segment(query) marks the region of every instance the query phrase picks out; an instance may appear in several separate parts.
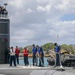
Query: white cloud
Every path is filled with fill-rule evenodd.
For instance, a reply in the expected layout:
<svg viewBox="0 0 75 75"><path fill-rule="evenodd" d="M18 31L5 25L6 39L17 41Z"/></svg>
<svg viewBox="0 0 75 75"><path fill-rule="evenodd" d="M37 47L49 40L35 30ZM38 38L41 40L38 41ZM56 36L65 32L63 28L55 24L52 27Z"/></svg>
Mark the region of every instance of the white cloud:
<svg viewBox="0 0 75 75"><path fill-rule="evenodd" d="M20 43L20 44L29 42L29 40L31 40L34 36L34 34L35 32L31 30L26 29L28 30L24 29L21 29L23 30L17 31L12 35L11 36L11 42L13 43L17 43L15 44L19 43Z"/></svg>
<svg viewBox="0 0 75 75"><path fill-rule="evenodd" d="M75 21L58 21L60 22L55 22L55 25L53 22L53 28L50 30L49 30L48 34L54 38L56 39L56 36L59 35L60 42L59 43L63 42L62 43L64 42L67 43L71 43L69 44L73 43L73 40L75 37L74 33L75 35L75 29L74 31L75 26L74 23ZM70 40L71 40L71 41L70 42Z"/></svg>
<svg viewBox="0 0 75 75"><path fill-rule="evenodd" d="M37 11L42 12L40 11L44 11L49 12L51 7L51 5L46 5L45 7L41 6L39 6L37 7Z"/></svg>
<svg viewBox="0 0 75 75"><path fill-rule="evenodd" d="M25 1L24 0L20 0L16 1L17 0L10 0L12 1L9 0L8 3L9 5L13 6L13 10L15 8L20 9L24 7L23 3L25 3Z"/></svg>
<svg viewBox="0 0 75 75"><path fill-rule="evenodd" d="M27 11L27 13L30 13L34 12L32 9L28 8Z"/></svg>
<svg viewBox="0 0 75 75"><path fill-rule="evenodd" d="M73 14L71 13L75 14L75 0L17 0L19 1L15 0L7 0L8 4L8 7L7 8L9 12L10 19L11 19L10 23L11 31L11 44L14 45L18 44L20 45L31 44L33 43L38 44L42 44L48 42L52 42L50 41L54 42L56 41L56 37L58 33L60 39L60 43L69 43L67 44L73 43L75 36L75 20L71 20L67 21L66 20L62 21L61 18L62 17L67 14ZM3 2L4 2L4 0L0 1ZM68 39L65 39L66 38ZM23 44L20 44L21 43Z"/></svg>
<svg viewBox="0 0 75 75"><path fill-rule="evenodd" d="M14 39L18 39L16 38L21 39L29 39L33 38L34 34L34 31L26 29L22 29L22 31L20 28L20 31L16 31L13 36ZM15 37L15 35L16 35L16 36Z"/></svg>
<svg viewBox="0 0 75 75"><path fill-rule="evenodd" d="M40 11L45 11L45 8L41 6L38 6L37 10Z"/></svg>
<svg viewBox="0 0 75 75"><path fill-rule="evenodd" d="M56 6L56 10L57 9L63 12L68 13L75 13L75 9L74 11L75 7L75 1L73 0L61 0L61 3Z"/></svg>
<svg viewBox="0 0 75 75"><path fill-rule="evenodd" d="M38 0L36 1L40 3L45 2L43 3L50 1L48 0Z"/></svg>

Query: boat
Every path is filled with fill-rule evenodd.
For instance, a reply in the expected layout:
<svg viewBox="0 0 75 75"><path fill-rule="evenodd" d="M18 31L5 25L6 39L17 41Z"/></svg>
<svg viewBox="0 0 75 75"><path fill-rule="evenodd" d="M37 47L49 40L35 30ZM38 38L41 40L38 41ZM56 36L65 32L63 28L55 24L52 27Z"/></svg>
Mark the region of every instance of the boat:
<svg viewBox="0 0 75 75"><path fill-rule="evenodd" d="M62 66L69 67L74 67L75 65L75 55L71 54L70 55L67 51L63 50L62 49L60 56ZM56 55L50 55L47 60L49 66L50 65L52 66L55 65L55 59L56 61L55 56ZM52 53L51 52L51 54L52 54Z"/></svg>

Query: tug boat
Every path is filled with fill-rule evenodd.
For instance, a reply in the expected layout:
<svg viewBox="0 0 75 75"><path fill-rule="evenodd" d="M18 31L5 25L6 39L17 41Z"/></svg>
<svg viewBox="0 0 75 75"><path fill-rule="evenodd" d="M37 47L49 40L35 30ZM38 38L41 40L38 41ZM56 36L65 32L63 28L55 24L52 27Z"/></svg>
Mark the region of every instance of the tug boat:
<svg viewBox="0 0 75 75"><path fill-rule="evenodd" d="M67 67L74 67L75 65L75 55L71 54L67 53L69 52L63 51L65 52L61 52L60 57L62 66ZM55 56L50 55L47 60L48 64L49 65L53 66L55 63L55 59L56 61Z"/></svg>

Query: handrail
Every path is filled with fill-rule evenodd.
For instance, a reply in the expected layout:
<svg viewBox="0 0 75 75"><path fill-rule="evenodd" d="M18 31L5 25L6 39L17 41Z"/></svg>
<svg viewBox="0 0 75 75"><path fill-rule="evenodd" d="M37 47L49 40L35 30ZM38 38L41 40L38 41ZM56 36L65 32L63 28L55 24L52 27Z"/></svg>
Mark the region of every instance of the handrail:
<svg viewBox="0 0 75 75"><path fill-rule="evenodd" d="M0 18L8 18L8 15L6 14L0 14Z"/></svg>

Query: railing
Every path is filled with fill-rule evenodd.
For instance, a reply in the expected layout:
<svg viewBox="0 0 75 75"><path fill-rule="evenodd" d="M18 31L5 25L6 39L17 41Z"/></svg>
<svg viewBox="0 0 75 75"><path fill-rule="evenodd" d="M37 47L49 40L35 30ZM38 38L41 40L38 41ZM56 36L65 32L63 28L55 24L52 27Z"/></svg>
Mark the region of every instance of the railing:
<svg viewBox="0 0 75 75"><path fill-rule="evenodd" d="M0 18L7 18L9 16L6 14L0 14Z"/></svg>

